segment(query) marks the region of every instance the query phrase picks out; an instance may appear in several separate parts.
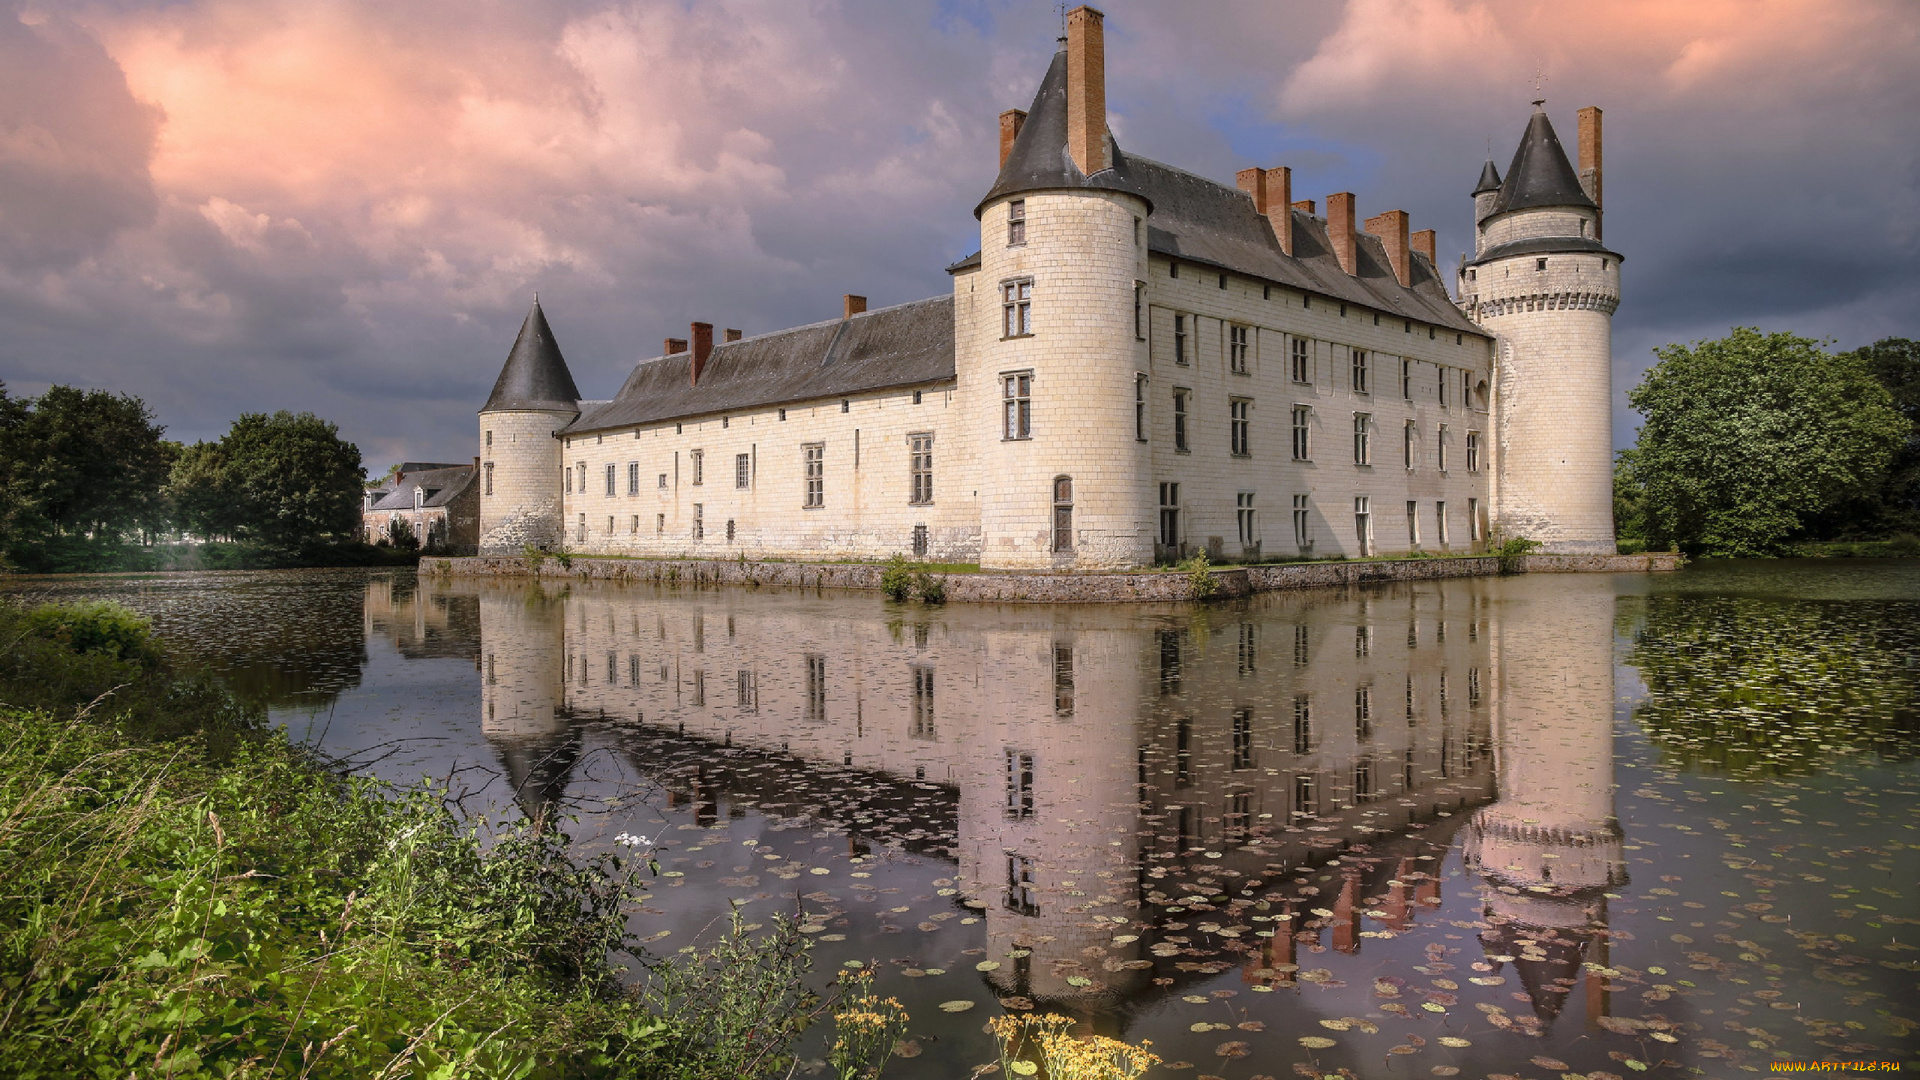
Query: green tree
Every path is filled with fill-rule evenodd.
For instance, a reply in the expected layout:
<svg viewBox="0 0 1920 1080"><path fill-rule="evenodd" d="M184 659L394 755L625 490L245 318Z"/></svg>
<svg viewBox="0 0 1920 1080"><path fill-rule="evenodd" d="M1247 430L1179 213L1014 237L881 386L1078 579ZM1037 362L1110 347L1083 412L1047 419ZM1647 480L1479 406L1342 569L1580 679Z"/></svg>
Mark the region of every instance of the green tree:
<svg viewBox="0 0 1920 1080"><path fill-rule="evenodd" d="M1861 486L1877 483L1909 427L1858 353L1828 354L1813 339L1737 326L1726 338L1658 348L1659 362L1629 395L1629 403L1646 418L1635 447L1625 456L1640 488L1647 541L1659 546L1674 545L1693 554L1733 557L1780 554L1801 531L1805 522Z"/></svg>
<svg viewBox="0 0 1920 1080"><path fill-rule="evenodd" d="M163 440L164 431L139 397L56 385L38 398L11 399L0 389L0 487L5 487L7 509L0 512L10 553L33 560L31 551L57 538L115 545L130 537L141 539L165 526L166 506L162 492L171 464L171 445Z"/></svg>
<svg viewBox="0 0 1920 1080"><path fill-rule="evenodd" d="M167 495L175 525L203 539L232 539L240 533L245 514L224 450L220 443L200 441L177 450L167 487Z"/></svg>
<svg viewBox="0 0 1920 1080"><path fill-rule="evenodd" d="M1844 509L1851 512L1834 523L1833 533L1867 536L1899 532L1920 532L1920 342L1901 338L1887 338L1848 354L1862 361L1889 394L1894 408L1908 423L1906 437L1894 453L1879 487L1863 493Z"/></svg>
<svg viewBox="0 0 1920 1080"><path fill-rule="evenodd" d="M242 414L219 444L228 481L238 496L241 535L281 551L298 551L322 544L358 538L364 471L357 446L340 438L336 425L308 413L294 414L283 410L272 414Z"/></svg>

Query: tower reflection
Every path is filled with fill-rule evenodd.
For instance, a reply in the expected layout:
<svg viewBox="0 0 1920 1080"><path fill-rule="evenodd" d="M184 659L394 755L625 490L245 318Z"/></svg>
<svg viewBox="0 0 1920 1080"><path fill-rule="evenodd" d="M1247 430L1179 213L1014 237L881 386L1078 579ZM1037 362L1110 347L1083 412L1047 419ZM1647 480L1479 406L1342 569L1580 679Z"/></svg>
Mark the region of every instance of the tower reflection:
<svg viewBox="0 0 1920 1080"><path fill-rule="evenodd" d="M1346 593L1272 594L1221 607L884 607L877 600L784 593L669 591L604 584L440 582L430 587L477 602L484 729L528 814L549 813L576 773L587 727L701 825L748 810L842 828L855 853L890 845L951 864L954 913L983 920L987 955L1008 960L982 976L1004 1002L1076 1014L1095 1030L1118 1032L1155 989L1209 981L1237 968L1243 985L1268 990L1295 986L1307 952L1353 952L1406 931L1441 902L1440 861L1456 838L1485 885L1485 950L1513 961L1541 1019L1555 1015L1584 958L1604 960L1604 890L1621 879L1619 833L1611 818L1611 587L1604 579L1556 578L1407 584ZM1527 605L1509 633L1508 604Z"/></svg>

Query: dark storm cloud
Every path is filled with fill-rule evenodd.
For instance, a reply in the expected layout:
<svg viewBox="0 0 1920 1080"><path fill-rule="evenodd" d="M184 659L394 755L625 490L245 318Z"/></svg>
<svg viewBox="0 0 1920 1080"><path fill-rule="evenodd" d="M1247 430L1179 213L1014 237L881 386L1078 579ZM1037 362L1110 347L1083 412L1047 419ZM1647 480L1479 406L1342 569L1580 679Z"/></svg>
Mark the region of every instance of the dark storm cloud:
<svg viewBox="0 0 1920 1080"><path fill-rule="evenodd" d="M995 114L1027 104L1059 27L1047 5L713 0L696 3L301 3L296 0L113 1L64 18L22 8L0 20L0 379L28 393L60 380L142 394L181 437L212 437L240 410L308 408L337 420L377 467L404 457L470 457L474 415L537 288L584 393L609 396L631 365L696 319L756 332L833 316L844 291L889 304L945 291L944 265L978 246L972 207L994 176ZM1220 1L1196 4L1108 3L1110 108L1124 147L1227 182L1245 164L1294 166L1298 198L1355 190L1364 214L1399 206L1440 233L1443 262L1472 245L1469 192L1489 145L1503 169L1526 117L1536 69L1569 148L1575 107L1607 108L1608 241L1626 255L1626 297L1616 321L1616 373L1623 394L1657 345L1755 323L1858 343L1888 333L1916 333L1920 101L1914 21L1904 3L1709 0L1560 6L1521 0L1354 0L1344 5Z"/></svg>

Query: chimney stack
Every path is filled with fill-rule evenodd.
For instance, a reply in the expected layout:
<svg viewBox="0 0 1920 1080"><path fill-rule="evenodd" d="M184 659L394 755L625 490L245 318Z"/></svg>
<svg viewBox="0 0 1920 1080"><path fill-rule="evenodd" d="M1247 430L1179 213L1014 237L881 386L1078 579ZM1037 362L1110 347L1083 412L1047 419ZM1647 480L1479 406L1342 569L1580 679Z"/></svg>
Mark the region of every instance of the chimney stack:
<svg viewBox="0 0 1920 1080"><path fill-rule="evenodd" d="M713 333L714 327L711 323L693 322L690 329L690 337L692 350L691 375L691 383L696 386L712 351L714 342Z"/></svg>
<svg viewBox="0 0 1920 1080"><path fill-rule="evenodd" d="M1327 228L1334 253L1343 271L1351 276L1357 272L1357 242L1355 228L1356 204L1355 195L1349 191L1328 195Z"/></svg>
<svg viewBox="0 0 1920 1080"><path fill-rule="evenodd" d="M1430 264L1437 268L1437 247L1435 230L1427 229L1412 233L1410 238L1412 250L1425 256Z"/></svg>
<svg viewBox="0 0 1920 1080"><path fill-rule="evenodd" d="M1090 176L1110 168L1104 80L1104 57L1103 12L1083 4L1067 14L1068 66L1068 150L1074 162L1084 175Z"/></svg>
<svg viewBox="0 0 1920 1080"><path fill-rule="evenodd" d="M999 160L1003 168L1028 115L1024 110L1011 109L1000 113L1000 143Z"/></svg>
<svg viewBox="0 0 1920 1080"><path fill-rule="evenodd" d="M1583 192L1604 212L1602 173L1602 109L1590 106L1579 110L1577 132L1578 152L1578 176ZM1601 231L1596 226L1596 238Z"/></svg>
<svg viewBox="0 0 1920 1080"><path fill-rule="evenodd" d="M1409 215L1403 210L1391 210L1366 220L1365 231L1381 240L1386 251L1389 265L1395 278L1402 287L1409 287L1411 283L1411 264L1409 242Z"/></svg>
<svg viewBox="0 0 1920 1080"><path fill-rule="evenodd" d="M743 335L741 330L732 328L728 328L724 332L726 342L730 343L740 341Z"/></svg>
<svg viewBox="0 0 1920 1080"><path fill-rule="evenodd" d="M665 338L663 344L663 355L673 355L688 351L688 342L684 339Z"/></svg>
<svg viewBox="0 0 1920 1080"><path fill-rule="evenodd" d="M1310 216L1316 215L1317 211L1317 205L1315 200L1308 199L1296 201L1292 204L1292 209L1304 212Z"/></svg>
<svg viewBox="0 0 1920 1080"><path fill-rule="evenodd" d="M867 308L867 297L853 294L843 294L843 319L850 319L853 315L865 312Z"/></svg>
<svg viewBox="0 0 1920 1080"><path fill-rule="evenodd" d="M1293 255L1291 186L1289 167L1278 167L1269 169L1255 168L1240 170L1236 177L1238 187L1252 196L1257 212L1268 218L1283 254Z"/></svg>

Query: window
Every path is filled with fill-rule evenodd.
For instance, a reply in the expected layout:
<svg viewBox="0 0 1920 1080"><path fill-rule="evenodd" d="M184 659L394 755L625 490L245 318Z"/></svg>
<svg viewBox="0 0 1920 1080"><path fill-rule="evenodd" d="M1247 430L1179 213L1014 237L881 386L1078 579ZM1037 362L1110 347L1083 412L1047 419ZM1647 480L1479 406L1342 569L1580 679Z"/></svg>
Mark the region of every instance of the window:
<svg viewBox="0 0 1920 1080"><path fill-rule="evenodd" d="M665 526L666 516L664 513L656 514L656 535L663 535Z"/></svg>
<svg viewBox="0 0 1920 1080"><path fill-rule="evenodd" d="M917 558L925 558L929 551L929 534L928 527L924 524L917 524L913 526L911 537L911 548L913 555Z"/></svg>
<svg viewBox="0 0 1920 1080"><path fill-rule="evenodd" d="M1008 338L1032 335L1031 301L1032 291L1031 278L1002 283L1003 319L1003 336Z"/></svg>
<svg viewBox="0 0 1920 1080"><path fill-rule="evenodd" d="M1440 471L1445 472L1448 466L1447 458L1448 440L1448 426L1443 424L1438 426L1438 433L1436 449L1436 466Z"/></svg>
<svg viewBox="0 0 1920 1080"><path fill-rule="evenodd" d="M758 707L757 688L757 674L749 669L738 669L736 673L736 706L742 710L753 711Z"/></svg>
<svg viewBox="0 0 1920 1080"><path fill-rule="evenodd" d="M1218 276L1218 287L1222 290L1227 289L1228 275L1224 273L1220 273Z"/></svg>
<svg viewBox="0 0 1920 1080"><path fill-rule="evenodd" d="M1251 401L1246 399L1232 399L1230 403L1230 452L1236 456L1250 456L1250 419Z"/></svg>
<svg viewBox="0 0 1920 1080"><path fill-rule="evenodd" d="M910 454L910 504L924 505L933 503L933 458L932 453L933 433L921 433L908 435Z"/></svg>
<svg viewBox="0 0 1920 1080"><path fill-rule="evenodd" d="M1357 553L1362 556L1372 555L1372 526L1369 496L1355 496L1353 501L1356 531Z"/></svg>
<svg viewBox="0 0 1920 1080"><path fill-rule="evenodd" d="M692 522L691 537L693 542L697 544L702 542L704 537L704 521L703 504L695 503L692 507Z"/></svg>
<svg viewBox="0 0 1920 1080"><path fill-rule="evenodd" d="M1192 721L1188 718L1180 718L1176 721L1175 740L1175 783L1177 787L1189 786L1192 781ZM1188 832L1184 827L1182 833Z"/></svg>
<svg viewBox="0 0 1920 1080"><path fill-rule="evenodd" d="M615 528L615 519L612 515L608 515L606 521L606 534L610 536L614 534Z"/></svg>
<svg viewBox="0 0 1920 1080"><path fill-rule="evenodd" d="M1230 370L1239 374L1247 374L1249 370L1248 358L1249 348L1249 327L1234 325L1229 327L1229 356Z"/></svg>
<svg viewBox="0 0 1920 1080"><path fill-rule="evenodd" d="M1304 552L1312 547L1310 511L1310 496L1303 494L1297 494L1292 497L1292 519L1295 545Z"/></svg>
<svg viewBox="0 0 1920 1080"><path fill-rule="evenodd" d="M1483 534L1479 505L1479 500L1475 498L1468 498L1468 511L1470 540L1476 542L1481 541Z"/></svg>
<svg viewBox="0 0 1920 1080"><path fill-rule="evenodd" d="M1239 676L1244 677L1255 674L1257 669L1258 626L1251 622L1238 623L1237 668Z"/></svg>
<svg viewBox="0 0 1920 1080"><path fill-rule="evenodd" d="M1473 372L1466 370L1461 370L1461 382L1460 399L1463 406L1470 408L1474 405L1473 396Z"/></svg>
<svg viewBox="0 0 1920 1080"><path fill-rule="evenodd" d="M488 461L484 466L484 493L490 496L494 494L494 488L493 475L494 463Z"/></svg>
<svg viewBox="0 0 1920 1080"><path fill-rule="evenodd" d="M638 462L628 462L627 495L632 496L638 496L640 488L640 467Z"/></svg>
<svg viewBox="0 0 1920 1080"><path fill-rule="evenodd" d="M1413 471L1415 464L1415 445L1416 437L1414 421L1410 419L1405 422L1403 429L1403 448L1404 466L1409 471Z"/></svg>
<svg viewBox="0 0 1920 1080"><path fill-rule="evenodd" d="M1312 774L1298 774L1293 778L1292 799L1292 817L1298 820L1314 818L1317 813L1317 796L1315 778Z"/></svg>
<svg viewBox="0 0 1920 1080"><path fill-rule="evenodd" d="M690 452L690 460L692 475L692 484L696 486L703 485L704 469L704 451L696 449Z"/></svg>
<svg viewBox="0 0 1920 1080"><path fill-rule="evenodd" d="M1468 701L1470 708L1478 708L1481 703L1481 692L1480 669L1476 667L1470 667L1468 675Z"/></svg>
<svg viewBox="0 0 1920 1080"><path fill-rule="evenodd" d="M1408 500L1406 504L1406 514L1408 533L1408 542L1411 547L1416 548L1420 545L1420 537L1416 501Z"/></svg>
<svg viewBox="0 0 1920 1080"><path fill-rule="evenodd" d="M1413 361L1409 358L1402 358L1401 365L1402 396L1410 402L1413 398L1412 381Z"/></svg>
<svg viewBox="0 0 1920 1080"><path fill-rule="evenodd" d="M1292 458L1296 461L1310 461L1310 420L1311 410L1310 406L1294 405L1291 411Z"/></svg>
<svg viewBox="0 0 1920 1080"><path fill-rule="evenodd" d="M637 514L631 515L630 526L630 535L636 536L639 535L640 523L641 517Z"/></svg>
<svg viewBox="0 0 1920 1080"><path fill-rule="evenodd" d="M1033 751L1007 749L1005 753L1006 773L1006 789L1005 816L1007 820L1030 820L1034 814L1034 787L1035 755Z"/></svg>
<svg viewBox="0 0 1920 1080"><path fill-rule="evenodd" d="M587 538L587 533L586 514L582 511L578 516L576 528L576 541L584 543Z"/></svg>
<svg viewBox="0 0 1920 1080"><path fill-rule="evenodd" d="M1160 544L1169 548L1179 545L1179 484L1174 482L1161 482L1159 486Z"/></svg>
<svg viewBox="0 0 1920 1080"><path fill-rule="evenodd" d="M1007 885L1004 905L1007 910L1026 916L1038 916L1040 912L1034 862L1031 858L1009 853L1006 858L1007 872Z"/></svg>
<svg viewBox="0 0 1920 1080"><path fill-rule="evenodd" d="M1055 644L1053 652L1054 704L1056 717L1071 717L1075 710L1075 686L1074 659L1072 646L1064 644Z"/></svg>
<svg viewBox="0 0 1920 1080"><path fill-rule="evenodd" d="M1305 694L1296 694L1293 700L1293 749L1295 754L1306 754L1312 751L1312 728L1310 695Z"/></svg>
<svg viewBox="0 0 1920 1080"><path fill-rule="evenodd" d="M1026 211L1024 199L1016 199L1009 202L1008 229L1008 246L1023 245L1026 241Z"/></svg>
<svg viewBox="0 0 1920 1080"><path fill-rule="evenodd" d="M1364 742L1373 738L1373 725L1371 709L1371 688L1362 686L1355 690L1355 729L1356 739Z"/></svg>
<svg viewBox="0 0 1920 1080"><path fill-rule="evenodd" d="M746 453L735 455L735 483L736 489L744 490L749 488L751 483L751 455Z"/></svg>
<svg viewBox="0 0 1920 1080"><path fill-rule="evenodd" d="M1538 258L1536 261L1536 271L1543 271L1547 269L1548 260L1545 258Z"/></svg>
<svg viewBox="0 0 1920 1080"><path fill-rule="evenodd" d="M913 696L911 737L920 740L936 740L935 709L935 669L927 665L916 664L911 666Z"/></svg>
<svg viewBox="0 0 1920 1080"><path fill-rule="evenodd" d="M668 474L663 472L657 475L657 489L665 491L668 487Z"/></svg>
<svg viewBox="0 0 1920 1080"><path fill-rule="evenodd" d="M1357 760L1353 767L1354 798L1356 803L1371 801L1378 797L1374 781L1373 760L1369 757Z"/></svg>
<svg viewBox="0 0 1920 1080"><path fill-rule="evenodd" d="M1163 695L1171 695L1180 693L1182 674L1180 630L1160 630L1156 632L1159 651L1159 692Z"/></svg>
<svg viewBox="0 0 1920 1080"><path fill-rule="evenodd" d="M843 399L841 402L841 413L844 414L850 413L850 399Z"/></svg>
<svg viewBox="0 0 1920 1080"><path fill-rule="evenodd" d="M1248 709L1236 709L1232 716L1232 749L1231 768L1235 770L1246 770L1254 767L1252 711Z"/></svg>
<svg viewBox="0 0 1920 1080"><path fill-rule="evenodd" d="M803 656L806 674L806 691L805 718L810 721L823 721L826 717L826 661L823 654L809 653Z"/></svg>
<svg viewBox="0 0 1920 1080"><path fill-rule="evenodd" d="M1443 547L1449 543L1448 526L1445 501L1435 501L1435 534L1436 542Z"/></svg>
<svg viewBox="0 0 1920 1080"><path fill-rule="evenodd" d="M1468 472L1477 472L1480 468L1480 434L1476 431L1467 431L1466 436L1466 467Z"/></svg>
<svg viewBox="0 0 1920 1080"><path fill-rule="evenodd" d="M1174 329L1173 333L1174 363L1184 366L1188 363L1187 344L1187 320L1185 315L1176 313L1173 317Z"/></svg>
<svg viewBox="0 0 1920 1080"><path fill-rule="evenodd" d="M1443 407L1448 406L1448 386L1449 378L1446 373L1447 369L1443 367L1438 369L1437 378L1437 403Z"/></svg>
<svg viewBox="0 0 1920 1080"><path fill-rule="evenodd" d="M608 463L604 468L605 494L610 497L616 495L617 471L616 466L612 463Z"/></svg>
<svg viewBox="0 0 1920 1080"><path fill-rule="evenodd" d="M1173 393L1174 447L1177 452L1188 452L1190 448L1188 441L1188 403L1190 390L1176 388Z"/></svg>
<svg viewBox="0 0 1920 1080"><path fill-rule="evenodd" d="M1240 542L1243 547L1250 547L1258 543L1255 514L1254 492L1238 492L1236 496L1236 515Z"/></svg>
<svg viewBox="0 0 1920 1080"><path fill-rule="evenodd" d="M736 534L736 524L735 519L727 519L725 527L725 534L727 543L731 544L735 542ZM636 528L637 526L637 516L636 518Z"/></svg>
<svg viewBox="0 0 1920 1080"><path fill-rule="evenodd" d="M1148 440L1147 421L1147 402L1146 397L1148 380L1146 374L1136 374L1135 416L1136 420L1136 439L1143 442Z"/></svg>
<svg viewBox="0 0 1920 1080"><path fill-rule="evenodd" d="M1308 665L1310 657L1310 631L1308 626L1304 624L1295 624L1294 629L1293 661L1295 666L1304 667Z"/></svg>
<svg viewBox="0 0 1920 1080"><path fill-rule="evenodd" d="M912 404L919 405L923 403L923 390L915 390L912 394Z"/></svg>
<svg viewBox="0 0 1920 1080"><path fill-rule="evenodd" d="M564 492L567 494L572 494L574 489L573 481L574 471L571 467L563 467Z"/></svg>
<svg viewBox="0 0 1920 1080"><path fill-rule="evenodd" d="M493 444L493 433L490 429L484 432L484 444L485 448L490 450Z"/></svg>
<svg viewBox="0 0 1920 1080"><path fill-rule="evenodd" d="M1134 327L1137 340L1146 340L1145 305L1146 283L1136 281L1134 288Z"/></svg>
<svg viewBox="0 0 1920 1080"><path fill-rule="evenodd" d="M1354 462L1359 465L1371 465L1369 430L1371 422L1370 413L1354 413L1353 418L1353 442Z"/></svg>
<svg viewBox="0 0 1920 1080"><path fill-rule="evenodd" d="M1352 371L1352 390L1356 393L1366 394L1370 392L1369 387L1370 363L1369 355L1366 350L1351 349Z"/></svg>
<svg viewBox="0 0 1920 1080"><path fill-rule="evenodd" d="M1291 375L1294 382L1306 384L1312 382L1311 345L1309 340L1296 337L1291 340Z"/></svg>
<svg viewBox="0 0 1920 1080"><path fill-rule="evenodd" d="M1361 658L1370 656L1372 640L1373 640L1372 628L1371 624L1362 624L1355 627L1355 656Z"/></svg>
<svg viewBox="0 0 1920 1080"><path fill-rule="evenodd" d="M1054 479L1052 485L1053 527L1052 550L1056 552L1069 552L1073 550L1073 494L1071 477L1059 476Z"/></svg>
<svg viewBox="0 0 1920 1080"><path fill-rule="evenodd" d="M1237 846L1243 846L1249 843L1253 816L1252 812L1254 795L1251 790L1243 788L1229 792L1223 814L1223 838L1226 843Z"/></svg>
<svg viewBox="0 0 1920 1080"><path fill-rule="evenodd" d="M787 410L783 407L777 410L778 421L784 422L787 418Z"/></svg>
<svg viewBox="0 0 1920 1080"><path fill-rule="evenodd" d="M1003 439L1011 440L1031 438L1031 394L1032 372L1018 372L1003 375Z"/></svg>
<svg viewBox="0 0 1920 1080"><path fill-rule="evenodd" d="M824 506L824 443L813 443L803 445L805 489L805 500L803 505L807 508L819 508Z"/></svg>

